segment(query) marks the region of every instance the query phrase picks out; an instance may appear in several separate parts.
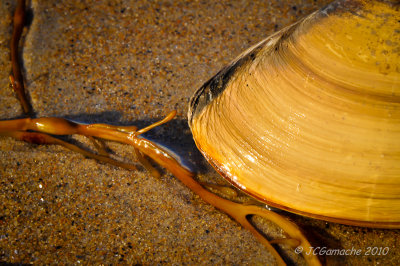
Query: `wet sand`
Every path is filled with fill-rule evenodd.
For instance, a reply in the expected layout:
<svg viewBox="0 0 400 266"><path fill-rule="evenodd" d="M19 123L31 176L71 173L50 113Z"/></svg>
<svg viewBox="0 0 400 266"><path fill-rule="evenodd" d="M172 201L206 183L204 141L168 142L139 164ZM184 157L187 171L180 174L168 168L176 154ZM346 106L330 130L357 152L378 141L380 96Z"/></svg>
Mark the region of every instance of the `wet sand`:
<svg viewBox="0 0 400 266"><path fill-rule="evenodd" d="M201 174L200 179L220 184L226 184L205 161L195 147L186 120L188 101L194 91L243 50L274 32L325 5L327 1L186 1L93 1L89 4L73 1L31 0L31 23L24 33L22 49L26 86L37 117L54 116L90 123L105 123L143 127L163 117L171 110L178 110L178 116L171 122L147 133L147 137L165 145L187 160L188 165ZM198 264L246 264L257 265L274 264L274 259L252 235L227 216L204 202L166 171L158 180L143 170L130 171L92 160L58 146L44 146L29 144L0 136L0 262L47 264ZM399 260L400 231L346 226L289 215L310 237L314 246L341 249L361 249L363 255L369 247L388 248L388 255L326 256L328 263L360 265L395 265ZM21 107L9 86L11 24L15 1L1 1L0 6L0 120L22 117ZM129 161L133 158L131 147L109 143L110 148ZM291 252L286 257L298 264L305 263ZM74 141L90 144L85 138L75 137ZM258 220L261 227L266 228L268 224Z"/></svg>

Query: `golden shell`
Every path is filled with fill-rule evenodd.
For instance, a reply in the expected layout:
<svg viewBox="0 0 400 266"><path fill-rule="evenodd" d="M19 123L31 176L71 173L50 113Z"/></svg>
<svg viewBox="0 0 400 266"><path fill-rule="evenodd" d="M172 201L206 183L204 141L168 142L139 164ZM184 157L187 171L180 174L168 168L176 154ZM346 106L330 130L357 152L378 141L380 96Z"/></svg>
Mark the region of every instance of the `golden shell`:
<svg viewBox="0 0 400 266"><path fill-rule="evenodd" d="M245 52L201 87L192 98L189 110L189 123L196 145L215 169L232 183L254 197L273 206L309 216L342 223L393 228L400 228L400 15L398 3L374 1L337 1L267 38Z"/></svg>

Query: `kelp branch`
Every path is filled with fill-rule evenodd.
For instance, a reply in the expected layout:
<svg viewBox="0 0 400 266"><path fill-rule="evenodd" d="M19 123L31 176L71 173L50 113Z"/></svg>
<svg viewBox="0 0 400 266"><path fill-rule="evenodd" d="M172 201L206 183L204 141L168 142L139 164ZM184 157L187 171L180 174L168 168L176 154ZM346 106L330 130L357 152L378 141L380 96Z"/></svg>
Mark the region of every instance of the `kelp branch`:
<svg viewBox="0 0 400 266"><path fill-rule="evenodd" d="M25 91L22 73L20 64L19 51L19 44L20 40L23 30L25 19L25 12L26 14L25 5L25 0L18 0L17 6L14 14L13 21L13 31L12 35L10 49L11 47L11 57L12 71L12 75L10 75L10 82L13 89L17 95L23 110L25 114L32 115L32 108Z"/></svg>
<svg viewBox="0 0 400 266"><path fill-rule="evenodd" d="M159 174L144 157L147 156L169 171L204 200L208 203L228 214L243 226L252 232L256 237L274 256L280 265L285 263L279 254L272 246L268 240L249 222L248 218L252 215L258 215L275 223L287 233L290 237L289 239L275 241L278 243L288 243L292 246L300 246L305 250L310 250L311 246L307 239L296 225L292 223L285 218L269 210L253 205L245 205L233 202L220 197L205 189L194 178L195 174L185 168L171 155L166 151L154 143L146 139L140 137L140 135L153 128L169 121L175 116L176 112L173 111L163 119L143 129L137 131L133 130L129 131L126 127L121 127L104 124L80 124L61 118L37 118L33 119L29 118L5 121L0 121L0 134L10 136L18 139L41 144L58 144L85 155L104 162L108 162L118 166L124 167L123 163L116 162L104 155L93 155L73 145L53 137L47 134L58 135L70 135L77 134L88 137L94 137L124 143L133 146L139 160L154 176L159 176ZM318 258L311 254L302 253L308 264L313 265L319 265ZM131 129L135 127L129 127Z"/></svg>

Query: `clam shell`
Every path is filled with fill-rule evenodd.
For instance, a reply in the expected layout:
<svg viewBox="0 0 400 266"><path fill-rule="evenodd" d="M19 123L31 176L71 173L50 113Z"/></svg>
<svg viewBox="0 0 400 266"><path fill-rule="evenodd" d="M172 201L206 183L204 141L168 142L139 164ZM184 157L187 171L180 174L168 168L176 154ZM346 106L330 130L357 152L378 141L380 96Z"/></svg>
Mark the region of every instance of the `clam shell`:
<svg viewBox="0 0 400 266"><path fill-rule="evenodd" d="M274 34L246 51L202 86L191 99L189 110L189 123L196 145L214 168L232 183L254 197L270 205L304 215L347 224L394 228L400 227L400 42L399 4L375 1L336 1L296 23Z"/></svg>

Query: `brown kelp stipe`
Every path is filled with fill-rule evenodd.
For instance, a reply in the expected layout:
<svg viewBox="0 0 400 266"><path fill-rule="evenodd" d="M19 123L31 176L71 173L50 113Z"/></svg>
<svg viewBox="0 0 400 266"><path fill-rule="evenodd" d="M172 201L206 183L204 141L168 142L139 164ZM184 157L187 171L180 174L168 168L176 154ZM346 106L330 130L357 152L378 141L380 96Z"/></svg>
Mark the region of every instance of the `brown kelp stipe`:
<svg viewBox="0 0 400 266"><path fill-rule="evenodd" d="M120 162L103 155L94 154L69 143L56 138L50 135L70 135L77 134L88 137L93 137L132 145L139 160L152 175L158 177L159 174L144 157L147 156L169 171L188 187L201 197L205 201L228 214L243 226L252 232L256 237L274 256L280 264L284 264L283 260L277 252L268 241L248 220L249 216L253 215L257 215L267 219L275 223L286 232L289 238L272 241L272 243L287 244L292 247L300 246L306 251L310 251L311 245L297 226L283 217L269 210L253 205L245 205L233 202L220 197L207 190L196 181L194 179L194 174L187 169L180 165L178 161L166 151L154 143L139 136L157 126L172 120L177 111L173 111L163 119L145 128L136 131L135 127L122 127L103 124L80 124L61 118L50 117L48 118L28 118L12 120L0 121L0 135L9 136L14 138L32 143L41 144L58 144L89 157L121 167L132 169L136 168L132 165ZM310 265L318 265L319 261L314 255L303 253L303 256Z"/></svg>
<svg viewBox="0 0 400 266"><path fill-rule="evenodd" d="M52 117L42 118L28 118L0 121L0 135L12 137L19 140L37 144L57 144L94 159L128 169L137 169L134 165L111 159L102 145L102 139L132 145L137 160L154 176L159 178L160 174L145 157L149 157L170 172L205 201L229 215L244 227L251 231L256 238L272 253L279 265L285 265L284 261L277 251L272 247L271 243L288 245L293 248L300 246L304 251L310 251L312 247L302 232L296 225L285 218L264 208L253 205L246 205L233 202L220 197L209 191L194 179L195 174L184 167L169 153L154 143L140 136L142 134L174 118L177 111L173 111L163 119L140 130L133 126L118 126L103 124L80 124L61 118ZM13 87L17 92L20 101L25 113L31 113L31 108L23 89L23 80L18 61L18 48L19 38L22 30L24 13L24 1L19 1L14 19L14 29L12 47L12 54L13 74L10 78ZM248 220L253 215L257 215L271 221L284 230L288 238L269 241ZM75 134L85 136L91 140L98 151L98 154L87 151L75 145L54 137L53 135L73 135ZM318 258L311 252L302 252L303 257L309 265L320 265Z"/></svg>
<svg viewBox="0 0 400 266"><path fill-rule="evenodd" d="M11 57L12 71L12 75L10 75L10 82L13 89L17 95L23 110L25 114L29 115L32 114L32 108L30 103L25 92L24 84L19 59L20 61L19 55L18 46L22 33L24 25L25 17L25 0L18 0L17 6L14 14L13 21L13 30L11 42Z"/></svg>

